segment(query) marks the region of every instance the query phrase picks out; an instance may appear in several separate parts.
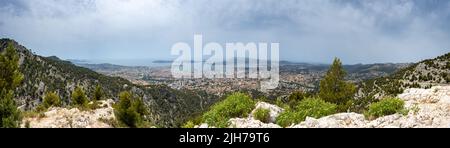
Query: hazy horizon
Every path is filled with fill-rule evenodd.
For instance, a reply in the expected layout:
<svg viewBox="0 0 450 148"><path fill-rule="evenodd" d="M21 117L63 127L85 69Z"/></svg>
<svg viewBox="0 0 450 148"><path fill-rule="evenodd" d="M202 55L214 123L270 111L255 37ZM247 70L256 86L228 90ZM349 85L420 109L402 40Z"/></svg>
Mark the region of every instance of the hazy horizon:
<svg viewBox="0 0 450 148"><path fill-rule="evenodd" d="M151 60L169 60L174 58L170 53L171 46L178 42L186 42L192 46L194 34L203 34L203 43L216 42L222 45L229 42L280 42L280 60L311 63L331 63L334 57L340 57L344 64L399 63L409 63L431 58L450 52L450 1L434 0L290 0L283 1L271 0L244 0L240 1L228 0L213 1L203 0L157 0L141 1L107 0L68 0L64 1L42 0L1 0L0 15L0 38L11 38L40 55L47 56L55 55L63 59L77 59L112 63L128 61L145 61L141 65Z"/></svg>
<svg viewBox="0 0 450 148"><path fill-rule="evenodd" d="M110 64L124 66L150 66L148 67L157 66L169 66L172 64L170 63L155 63L155 61L171 61L174 59L62 59L65 60L73 62L76 62L80 64ZM421 60L420 61L402 62L397 63L391 62L384 62L364 63L342 63L345 65L353 65L364 64L362 65L369 64L404 64L420 62ZM295 64L302 63L311 64L324 65L328 65L332 63L331 59L330 62L313 62L295 61L285 60L281 60L279 61L291 62Z"/></svg>

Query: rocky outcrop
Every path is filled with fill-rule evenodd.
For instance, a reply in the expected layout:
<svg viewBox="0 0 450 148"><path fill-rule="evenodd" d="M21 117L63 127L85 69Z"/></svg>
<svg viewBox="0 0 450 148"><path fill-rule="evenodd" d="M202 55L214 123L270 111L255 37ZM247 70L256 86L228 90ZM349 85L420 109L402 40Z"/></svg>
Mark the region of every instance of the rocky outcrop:
<svg viewBox="0 0 450 148"><path fill-rule="evenodd" d="M406 115L395 114L378 118L372 121L366 120L362 114L350 113L344 113L336 114L320 118L320 119L309 118L297 125L291 126L291 128L450 128L450 86L437 86L430 89L408 89L402 94L398 95L398 97L405 101L405 106L410 112Z"/></svg>
<svg viewBox="0 0 450 148"><path fill-rule="evenodd" d="M258 120L256 120L253 118L233 118L229 120L230 124L230 128L282 128L278 125L273 123L264 123Z"/></svg>
<svg viewBox="0 0 450 148"><path fill-rule="evenodd" d="M450 128L450 86L437 86L430 89L408 89L398 96L401 99L405 101L405 108L409 110L408 114L406 115L397 114L381 117L374 120L367 120L363 114L353 113L340 113L324 117L317 119L309 117L304 121L299 124L291 126L287 128ZM282 128L278 125L274 124L276 117L284 110L276 106L263 102L259 102L248 118L233 118L229 120L230 124L230 128ZM264 123L253 118L252 113L259 108L270 109L271 123ZM198 127L200 128L208 128L208 124L203 124Z"/></svg>
<svg viewBox="0 0 450 148"><path fill-rule="evenodd" d="M26 127L28 125L32 128L111 128L111 126L102 121L115 120L115 117L113 111L112 104L115 102L112 100L101 100L99 104L100 108L93 110L86 111L82 111L77 108L73 108L71 109L55 107L49 109L40 116L36 117L24 117L22 127Z"/></svg>
<svg viewBox="0 0 450 148"><path fill-rule="evenodd" d="M281 128L279 125L275 124L276 119L279 115L281 113L285 110L275 105L270 104L265 102L257 102L256 106L248 116L247 118L233 118L229 120L230 125L228 126L231 128ZM260 121L255 119L253 115L256 111L256 110L261 108L262 109L267 109L269 110L270 118L269 123L264 123ZM205 123L204 123L200 125L197 125L193 128L214 128Z"/></svg>
<svg viewBox="0 0 450 148"><path fill-rule="evenodd" d="M232 128L281 128L279 125L275 124L276 120L280 113L284 111L285 110L275 105L270 104L265 102L258 102L256 105L255 109L249 114L248 118L233 118L229 120L230 126ZM269 110L270 118L269 123L264 123L260 121L255 119L253 115L256 111L256 110L261 108L262 109L267 109Z"/></svg>
<svg viewBox="0 0 450 148"><path fill-rule="evenodd" d="M300 123L301 124L291 126L290 128L343 128L347 127L351 128L362 127L366 125L367 123L364 118L365 118L364 115L359 114L355 113L339 113L341 114L337 114L329 116L324 117L319 119L315 119L310 117L307 117L305 121Z"/></svg>

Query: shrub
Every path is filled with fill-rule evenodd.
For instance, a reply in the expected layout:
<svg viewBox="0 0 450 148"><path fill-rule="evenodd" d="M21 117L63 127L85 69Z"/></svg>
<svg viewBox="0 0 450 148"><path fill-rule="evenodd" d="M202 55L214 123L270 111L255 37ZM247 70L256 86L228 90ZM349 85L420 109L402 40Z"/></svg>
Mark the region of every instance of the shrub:
<svg viewBox="0 0 450 148"><path fill-rule="evenodd" d="M98 109L103 107L101 105L100 107L100 102L98 101L93 101L91 102L86 105L86 109L91 110L93 110Z"/></svg>
<svg viewBox="0 0 450 148"><path fill-rule="evenodd" d="M278 97L277 99L276 97L275 104L276 105L282 108L288 108L292 106L290 106L286 103L284 102L282 97Z"/></svg>
<svg viewBox="0 0 450 148"><path fill-rule="evenodd" d="M306 119L306 117L320 118L321 117L336 113L337 109L337 105L330 103L324 101L318 98L307 98L303 100L293 109L288 109L277 117L277 124L283 127L289 126L289 125L293 124L297 124Z"/></svg>
<svg viewBox="0 0 450 148"><path fill-rule="evenodd" d="M298 91L291 93L288 98L287 103L289 105L292 107L293 107L299 103L297 102L299 102L305 98L310 97L311 97L311 94L309 93Z"/></svg>
<svg viewBox="0 0 450 148"><path fill-rule="evenodd" d="M337 105L330 103L324 101L319 98L310 98L303 100L296 108L301 114L302 112L302 120L304 120L307 116L309 117L318 118L332 114L336 113Z"/></svg>
<svg viewBox="0 0 450 148"><path fill-rule="evenodd" d="M203 115L202 120L208 124L208 125L218 127L225 128L223 127L228 127L228 121L230 118L237 117L246 117L252 110L255 106L255 102L247 95L242 93L234 93L226 98L226 99L212 106L210 110Z"/></svg>
<svg viewBox="0 0 450 148"><path fill-rule="evenodd" d="M25 122L25 126L24 124L25 128L31 128L30 123L30 121L28 120L26 121Z"/></svg>
<svg viewBox="0 0 450 148"><path fill-rule="evenodd" d="M94 91L93 100L101 100L103 98L104 94L104 93L101 86L99 85L97 85Z"/></svg>
<svg viewBox="0 0 450 148"><path fill-rule="evenodd" d="M85 107L87 106L88 100L85 94L85 93L80 86L77 86L72 93L71 97L72 99L72 105L73 105L81 107Z"/></svg>
<svg viewBox="0 0 450 148"><path fill-rule="evenodd" d="M132 93L128 92L121 92L119 95L119 101L118 103L114 105L116 119L123 125L127 127L135 128L138 127L143 127L147 126L147 122L144 121L145 116L147 113L147 109L142 99L134 97Z"/></svg>
<svg viewBox="0 0 450 148"><path fill-rule="evenodd" d="M304 121L297 115L300 115L296 112L289 109L288 109L283 112L277 117L276 122L277 124L283 127L285 127L289 126L294 123L296 124L302 122L300 121Z"/></svg>
<svg viewBox="0 0 450 148"><path fill-rule="evenodd" d="M268 109L258 108L254 113L253 115L256 120L260 120L261 122L268 123L270 122L270 110Z"/></svg>
<svg viewBox="0 0 450 148"><path fill-rule="evenodd" d="M38 107L38 110L41 110L46 109L53 106L54 107L59 107L61 104L61 100L59 96L54 92L47 92L44 97L42 104Z"/></svg>
<svg viewBox="0 0 450 148"><path fill-rule="evenodd" d="M376 103L374 103L369 106L369 110L365 113L366 117L370 119L374 119L382 116L391 115L397 113L401 113L405 111L404 106L404 101L398 98L386 98Z"/></svg>
<svg viewBox="0 0 450 148"><path fill-rule="evenodd" d="M189 121L185 123L182 127L183 128L194 128L195 126L194 122L193 121Z"/></svg>

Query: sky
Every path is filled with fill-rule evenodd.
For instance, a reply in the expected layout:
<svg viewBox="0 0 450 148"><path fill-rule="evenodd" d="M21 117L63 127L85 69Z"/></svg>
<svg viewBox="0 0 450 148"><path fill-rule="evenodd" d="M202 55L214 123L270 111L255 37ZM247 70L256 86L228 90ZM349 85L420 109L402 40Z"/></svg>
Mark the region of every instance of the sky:
<svg viewBox="0 0 450 148"><path fill-rule="evenodd" d="M63 59L78 59L112 61L159 59L174 59L170 54L171 46L178 42L185 42L193 45L193 34L202 34L204 43L216 42L224 46L227 42L257 42L280 43L280 59L299 62L330 63L334 57L340 57L345 64L399 62L415 62L450 52L450 1L446 0L126 0L0 0L0 38L12 38L38 54L46 56L55 55Z"/></svg>

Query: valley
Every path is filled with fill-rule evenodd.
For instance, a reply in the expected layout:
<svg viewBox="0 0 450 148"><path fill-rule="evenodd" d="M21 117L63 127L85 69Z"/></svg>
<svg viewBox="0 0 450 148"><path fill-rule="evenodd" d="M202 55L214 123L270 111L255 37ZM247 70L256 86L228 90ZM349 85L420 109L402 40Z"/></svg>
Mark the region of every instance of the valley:
<svg viewBox="0 0 450 148"><path fill-rule="evenodd" d="M166 66L149 67L143 66L125 66L109 64L94 64L78 63L74 61L75 64L82 67L88 68L99 73L115 77L120 77L126 79L135 84L144 86L153 84L166 85L174 89L203 90L209 93L221 96L228 93L243 90L252 91L254 92L259 91L259 81L256 79L247 78L217 79L199 78L193 79L179 79L171 77L170 64ZM294 62L282 61L280 64L280 83L279 87L268 92L259 92L265 95L273 94L273 96L288 95L292 92L297 91L317 91L318 86L320 81L328 69L329 65L323 64L298 63ZM385 63L381 64L368 64L344 65L344 67L349 73L346 79L355 83L361 82L367 80L389 75L402 68L409 66L411 64L403 63L396 64L390 63Z"/></svg>

